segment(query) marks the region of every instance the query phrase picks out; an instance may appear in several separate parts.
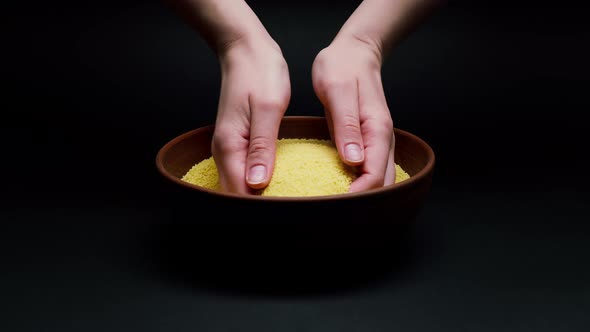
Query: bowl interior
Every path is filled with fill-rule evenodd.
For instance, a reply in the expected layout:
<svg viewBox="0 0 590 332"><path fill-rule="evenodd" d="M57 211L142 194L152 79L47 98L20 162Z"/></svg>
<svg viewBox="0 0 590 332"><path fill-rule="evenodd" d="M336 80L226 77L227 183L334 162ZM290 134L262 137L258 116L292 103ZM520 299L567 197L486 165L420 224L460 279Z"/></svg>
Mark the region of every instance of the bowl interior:
<svg viewBox="0 0 590 332"><path fill-rule="evenodd" d="M170 180L185 185L180 179L195 164L211 156L211 142L214 129L214 125L208 125L185 133L173 139L160 149L156 161L159 171ZM395 133L396 142L395 153L395 160L411 177L408 181L417 176L431 172L434 162L434 153L428 144L413 134L396 128ZM279 138L307 138L330 139L329 129L325 118L313 116L285 116L282 121L279 131ZM187 184L197 190L209 191L210 190Z"/></svg>

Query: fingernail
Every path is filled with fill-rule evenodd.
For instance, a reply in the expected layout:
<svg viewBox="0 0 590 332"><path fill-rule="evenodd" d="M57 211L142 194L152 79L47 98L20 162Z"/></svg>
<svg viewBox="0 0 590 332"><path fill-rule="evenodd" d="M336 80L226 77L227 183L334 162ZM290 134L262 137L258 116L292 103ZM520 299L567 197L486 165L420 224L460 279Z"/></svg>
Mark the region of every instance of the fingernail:
<svg viewBox="0 0 590 332"><path fill-rule="evenodd" d="M361 149L359 145L352 143L345 146L345 157L348 161L353 162L357 162L362 161L363 158Z"/></svg>
<svg viewBox="0 0 590 332"><path fill-rule="evenodd" d="M247 180L247 182L253 184L263 183L266 177L266 167L262 165L257 165L252 167L251 167L248 173Z"/></svg>

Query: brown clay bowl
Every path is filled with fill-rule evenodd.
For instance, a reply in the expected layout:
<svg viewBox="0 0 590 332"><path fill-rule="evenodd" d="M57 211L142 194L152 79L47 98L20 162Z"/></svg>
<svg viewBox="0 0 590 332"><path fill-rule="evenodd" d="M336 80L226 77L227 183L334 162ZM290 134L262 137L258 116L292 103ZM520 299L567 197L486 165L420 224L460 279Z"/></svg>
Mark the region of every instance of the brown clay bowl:
<svg viewBox="0 0 590 332"><path fill-rule="evenodd" d="M399 229L413 222L424 203L430 189L435 161L434 152L425 141L406 131L395 129L396 144L395 159L411 176L403 182L363 192L311 197L275 197L233 194L210 190L184 182L180 179L194 164L211 156L211 141L215 125L209 125L182 134L166 143L157 153L156 166L174 204L172 208L182 221L195 226L191 229L200 236L194 240L214 242L216 246L240 246L240 250L253 247L277 250L285 248L338 250L344 248L356 250L394 241ZM330 138L325 117L305 116L285 116L279 131L279 138Z"/></svg>

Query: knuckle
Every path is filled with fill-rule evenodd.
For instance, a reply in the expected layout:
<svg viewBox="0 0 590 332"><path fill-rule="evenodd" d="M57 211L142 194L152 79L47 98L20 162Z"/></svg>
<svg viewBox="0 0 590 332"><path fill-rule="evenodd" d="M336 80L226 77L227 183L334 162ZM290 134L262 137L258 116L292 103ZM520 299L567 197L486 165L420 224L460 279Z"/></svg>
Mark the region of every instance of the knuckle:
<svg viewBox="0 0 590 332"><path fill-rule="evenodd" d="M212 141L211 145L212 153L215 155L223 155L236 151L236 146L233 144L228 140L222 136L214 135Z"/></svg>
<svg viewBox="0 0 590 332"><path fill-rule="evenodd" d="M352 114L351 110L343 110L344 116L343 114L342 121L342 129L346 132L351 132L355 134L360 134L361 131L360 124L359 120L357 115Z"/></svg>
<svg viewBox="0 0 590 332"><path fill-rule="evenodd" d="M270 154L270 145L271 147L270 141L268 137L260 136L255 136L250 138L249 148L248 153L250 159L258 160L263 159Z"/></svg>
<svg viewBox="0 0 590 332"><path fill-rule="evenodd" d="M377 122L381 125L381 132L385 134L386 136L390 136L393 134L394 126L393 121L390 116L380 121Z"/></svg>
<svg viewBox="0 0 590 332"><path fill-rule="evenodd" d="M240 151L242 144L231 128L221 126L216 128L212 137L211 146L212 153L215 155L222 155L234 153Z"/></svg>
<svg viewBox="0 0 590 332"><path fill-rule="evenodd" d="M378 134L385 136L389 136L394 133L393 132L394 125L391 116L379 116L374 118L371 125Z"/></svg>
<svg viewBox="0 0 590 332"><path fill-rule="evenodd" d="M392 140L394 132L393 120L389 117L382 119L373 119L366 127L364 133L368 138L382 140Z"/></svg>
<svg viewBox="0 0 590 332"><path fill-rule="evenodd" d="M393 127L381 122L380 124L378 121L378 125L377 125L374 130L375 134L376 137L381 138L384 140L391 140L393 135Z"/></svg>
<svg viewBox="0 0 590 332"><path fill-rule="evenodd" d="M263 97L253 97L254 110L259 110L263 112L275 112L284 108L286 104L286 99L282 96L274 96L276 97L268 96Z"/></svg>

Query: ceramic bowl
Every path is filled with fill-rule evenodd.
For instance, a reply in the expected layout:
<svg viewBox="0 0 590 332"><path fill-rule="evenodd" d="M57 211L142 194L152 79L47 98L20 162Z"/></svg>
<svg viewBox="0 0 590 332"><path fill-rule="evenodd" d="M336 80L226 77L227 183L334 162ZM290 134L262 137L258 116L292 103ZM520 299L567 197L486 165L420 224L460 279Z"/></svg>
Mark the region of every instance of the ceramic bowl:
<svg viewBox="0 0 590 332"><path fill-rule="evenodd" d="M435 161L435 155L431 147L423 140L415 135L400 129L395 129L396 144L395 151L395 160L411 177L403 182L362 192L310 197L280 197L232 194L208 189L184 182L180 178L195 164L211 155L211 141L215 125L208 125L182 134L165 143L158 152L156 158L156 167L165 183L166 193L173 203L171 207L181 219L195 226L195 231L202 236L199 241L211 240L220 245L267 248L329 249L344 248L355 250L361 247L366 248L393 241L400 227L413 223L424 204L431 187ZM325 117L307 116L286 116L282 121L278 138L331 138Z"/></svg>

